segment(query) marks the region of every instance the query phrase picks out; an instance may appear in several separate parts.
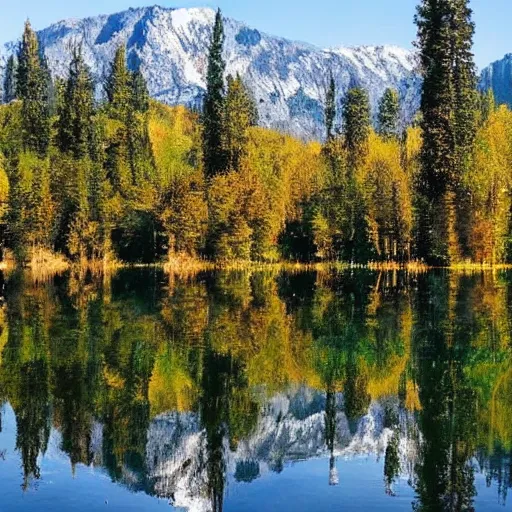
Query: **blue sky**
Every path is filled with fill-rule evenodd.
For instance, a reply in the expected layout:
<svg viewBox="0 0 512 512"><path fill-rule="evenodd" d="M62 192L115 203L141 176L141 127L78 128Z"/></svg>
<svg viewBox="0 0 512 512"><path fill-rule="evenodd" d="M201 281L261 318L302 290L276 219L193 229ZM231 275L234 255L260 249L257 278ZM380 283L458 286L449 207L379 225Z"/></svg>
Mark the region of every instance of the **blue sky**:
<svg viewBox="0 0 512 512"><path fill-rule="evenodd" d="M221 7L226 15L245 22L263 31L289 38L308 42L323 47L343 45L382 44L386 43L409 47L415 37L415 28L412 21L417 0L201 0L77 0L0 0L0 41L4 42L18 37L25 19L29 17L36 29L40 29L60 19L71 17L81 17L103 13L111 13L131 7L156 4L172 7L210 6ZM477 64L481 67L512 52L512 34L510 21L512 17L512 0L471 0L478 31L475 38L475 53Z"/></svg>

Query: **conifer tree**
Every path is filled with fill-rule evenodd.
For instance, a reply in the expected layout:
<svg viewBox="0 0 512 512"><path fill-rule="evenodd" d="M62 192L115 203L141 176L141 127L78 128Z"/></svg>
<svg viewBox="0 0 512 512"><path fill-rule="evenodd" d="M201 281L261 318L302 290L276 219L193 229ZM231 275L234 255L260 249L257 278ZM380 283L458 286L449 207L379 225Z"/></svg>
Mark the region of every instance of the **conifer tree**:
<svg viewBox="0 0 512 512"><path fill-rule="evenodd" d="M240 77L237 73L236 78L228 77L228 88L225 103L225 114L223 138L227 161L227 170L239 171L241 167L241 162L247 151L248 135L248 130L250 126L254 126L257 122L256 115L256 107L253 98Z"/></svg>
<svg viewBox="0 0 512 512"><path fill-rule="evenodd" d="M132 106L134 110L142 113L146 113L149 109L149 94L146 81L143 75L139 69L132 73L131 83L132 93Z"/></svg>
<svg viewBox="0 0 512 512"><path fill-rule="evenodd" d="M350 89L347 94L343 108L343 122L345 138L345 145L349 155L349 163L352 172L361 164L368 152L368 140L370 132L371 124L370 104L367 92L363 89L356 87Z"/></svg>
<svg viewBox="0 0 512 512"><path fill-rule="evenodd" d="M380 135L386 138L398 137L399 112L400 108L398 92L395 89L387 88L379 104L378 121L378 130Z"/></svg>
<svg viewBox="0 0 512 512"><path fill-rule="evenodd" d="M472 20L472 11L469 6L469 0L453 0L452 7L451 30L453 41L452 46L454 54L453 76L454 84L454 122L455 144L455 174L454 195L456 199L456 229L458 240L460 256L466 259L471 258L470 247L470 226L472 222L471 198L462 178L470 171L473 161L473 152L477 129L477 76L472 49L475 26Z"/></svg>
<svg viewBox="0 0 512 512"><path fill-rule="evenodd" d="M17 96L22 102L22 121L23 141L25 149L35 151L42 156L46 155L50 141L50 116L48 100L48 90L47 73L42 69L37 36L27 20L19 49L16 79L16 88Z"/></svg>
<svg viewBox="0 0 512 512"><path fill-rule="evenodd" d="M468 0L423 0L417 9L415 20L418 27L418 43L424 79L421 104L423 139L421 155L421 170L418 182L418 223L417 246L418 255L431 263L448 264L465 253L467 242L464 227L468 222L467 204L463 199L466 195L462 185L462 178L470 163L476 127L475 70L471 49L474 30Z"/></svg>
<svg viewBox="0 0 512 512"><path fill-rule="evenodd" d="M8 60L5 71L4 84L4 90L3 99L4 103L9 103L15 99L16 99L16 61L14 55L11 55Z"/></svg>
<svg viewBox="0 0 512 512"><path fill-rule="evenodd" d="M359 184L357 173L365 163L369 148L369 137L371 129L371 117L368 93L363 89L356 87L348 91L343 108L344 143L347 154L347 162L348 172L346 189L344 198L346 207L344 234L345 256L348 260L360 263L369 261L372 255L366 203Z"/></svg>
<svg viewBox="0 0 512 512"><path fill-rule="evenodd" d="M120 120L125 120L131 104L132 99L131 82L131 74L126 65L126 49L123 44L117 48L105 85L105 90L109 106L110 114Z"/></svg>
<svg viewBox="0 0 512 512"><path fill-rule="evenodd" d="M149 93L147 87L147 83L139 69L131 74L130 89L131 100L126 121L127 136L128 142L128 150L132 175L132 184L136 187L142 185L142 179L148 178L154 166L154 162L149 133L148 121L149 103Z"/></svg>
<svg viewBox="0 0 512 512"><path fill-rule="evenodd" d="M334 78L331 72L328 89L326 95L325 118L326 132L327 140L330 141L334 136L334 126L336 115L336 88Z"/></svg>
<svg viewBox="0 0 512 512"><path fill-rule="evenodd" d="M92 129L92 117L94 113L94 86L89 70L84 61L81 48L74 48L66 85L63 95L63 100L59 106L59 114L57 140L58 145L61 151L70 153L77 159L84 157L91 153Z"/></svg>
<svg viewBox="0 0 512 512"><path fill-rule="evenodd" d="M225 97L224 82L225 63L222 54L224 42L224 32L222 16L219 8L216 15L208 60L207 81L207 89L203 109L203 153L205 174L207 178L211 178L218 174L226 171L226 155L222 145Z"/></svg>

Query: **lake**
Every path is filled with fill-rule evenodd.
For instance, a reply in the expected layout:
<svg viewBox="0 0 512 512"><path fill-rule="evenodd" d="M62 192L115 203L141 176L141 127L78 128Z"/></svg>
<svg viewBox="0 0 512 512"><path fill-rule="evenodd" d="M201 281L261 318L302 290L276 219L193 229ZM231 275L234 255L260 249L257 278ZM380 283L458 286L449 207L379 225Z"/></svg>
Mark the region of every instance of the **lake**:
<svg viewBox="0 0 512 512"><path fill-rule="evenodd" d="M109 278L60 276L47 283L37 283L17 272L3 278L3 301L0 317L0 511L175 510L197 512L376 510L395 511L501 511L511 509L512 467L512 272L460 273L439 270L417 274L358 270L315 272L208 272L179 277L153 269L121 270Z"/></svg>

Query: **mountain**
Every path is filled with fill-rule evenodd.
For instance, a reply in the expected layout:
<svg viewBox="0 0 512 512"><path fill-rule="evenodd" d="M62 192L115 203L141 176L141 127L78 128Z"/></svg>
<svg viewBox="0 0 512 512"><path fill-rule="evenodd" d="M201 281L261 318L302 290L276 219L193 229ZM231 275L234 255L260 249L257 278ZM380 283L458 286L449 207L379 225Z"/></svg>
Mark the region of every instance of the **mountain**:
<svg viewBox="0 0 512 512"><path fill-rule="evenodd" d="M496 101L499 104L506 104L512 107L512 54L508 54L502 59L494 62L482 71L480 83L480 88L484 90L493 89Z"/></svg>
<svg viewBox="0 0 512 512"><path fill-rule="evenodd" d="M323 103L331 70L342 96L350 86L359 85L369 90L374 115L380 98L387 87L394 87L399 90L403 103L402 122L410 121L419 104L420 79L415 72L415 57L411 51L392 46L369 46L350 48L319 49L311 45L268 35L230 18L225 18L227 74L240 73L252 90L258 104L260 115L260 124L305 138L320 138L324 136L323 119ZM39 32L39 37L53 73L65 77L69 61L69 50L72 45L82 42L86 60L100 84L119 44L127 44L128 65L132 68L140 67L148 82L150 93L154 98L168 103L198 106L204 93L208 51L215 14L213 10L204 8L176 9L155 6L128 10L116 14L61 21ZM12 42L0 47L0 76L8 57L17 44Z"/></svg>

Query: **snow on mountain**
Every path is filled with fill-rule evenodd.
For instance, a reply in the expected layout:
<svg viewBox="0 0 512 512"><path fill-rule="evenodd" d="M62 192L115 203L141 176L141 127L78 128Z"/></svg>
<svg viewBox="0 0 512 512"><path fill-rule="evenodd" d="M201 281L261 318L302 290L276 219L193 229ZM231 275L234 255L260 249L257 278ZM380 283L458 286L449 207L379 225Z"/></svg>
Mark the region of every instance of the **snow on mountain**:
<svg viewBox="0 0 512 512"><path fill-rule="evenodd" d="M250 482L271 471L281 472L288 463L316 458L327 458L331 455L326 447L325 426L325 394L303 387L274 396L263 408L253 431L247 438L240 440L235 449L231 449L227 439L224 440L224 453L228 482L240 481ZM207 435L196 414L171 412L153 419L148 432L146 451L146 464L153 487L153 491L157 496L170 498L174 506L192 512L211 512L212 508L209 500ZM409 413L398 413L398 403L373 402L366 415L351 425L343 410L343 395L338 393L336 400L335 436L333 457L348 459L356 457L374 455L383 456L393 431L385 427L385 408L390 406L400 415L401 429L399 452L403 474L407 475L417 456L417 442L403 433L415 427L414 419ZM328 476L328 469L326 464L326 480Z"/></svg>
<svg viewBox="0 0 512 512"><path fill-rule="evenodd" d="M504 58L493 63L483 70L481 74L480 87L483 90L493 89L493 90L497 104L506 104L512 107L512 54L506 54Z"/></svg>
<svg viewBox="0 0 512 512"><path fill-rule="evenodd" d="M327 84L331 70L343 97L349 86L358 85L366 88L369 92L374 114L380 97L388 86L399 89L403 104L403 122L411 119L419 104L420 79L415 72L415 57L411 51L392 46L368 46L353 48L320 49L310 45L268 35L230 18L225 18L227 75L240 73L253 92L259 107L261 124L305 138L323 138L323 106ZM66 76L71 46L82 42L85 56L99 84L103 78L116 49L121 44L126 44L129 67L140 67L147 80L151 95L157 99L172 104L199 105L204 92L208 50L215 16L214 10L203 8L174 9L154 6L83 19L72 19L61 21L39 32L40 39L52 70L56 75ZM0 76L8 55L13 51L15 43L10 42L0 47Z"/></svg>

